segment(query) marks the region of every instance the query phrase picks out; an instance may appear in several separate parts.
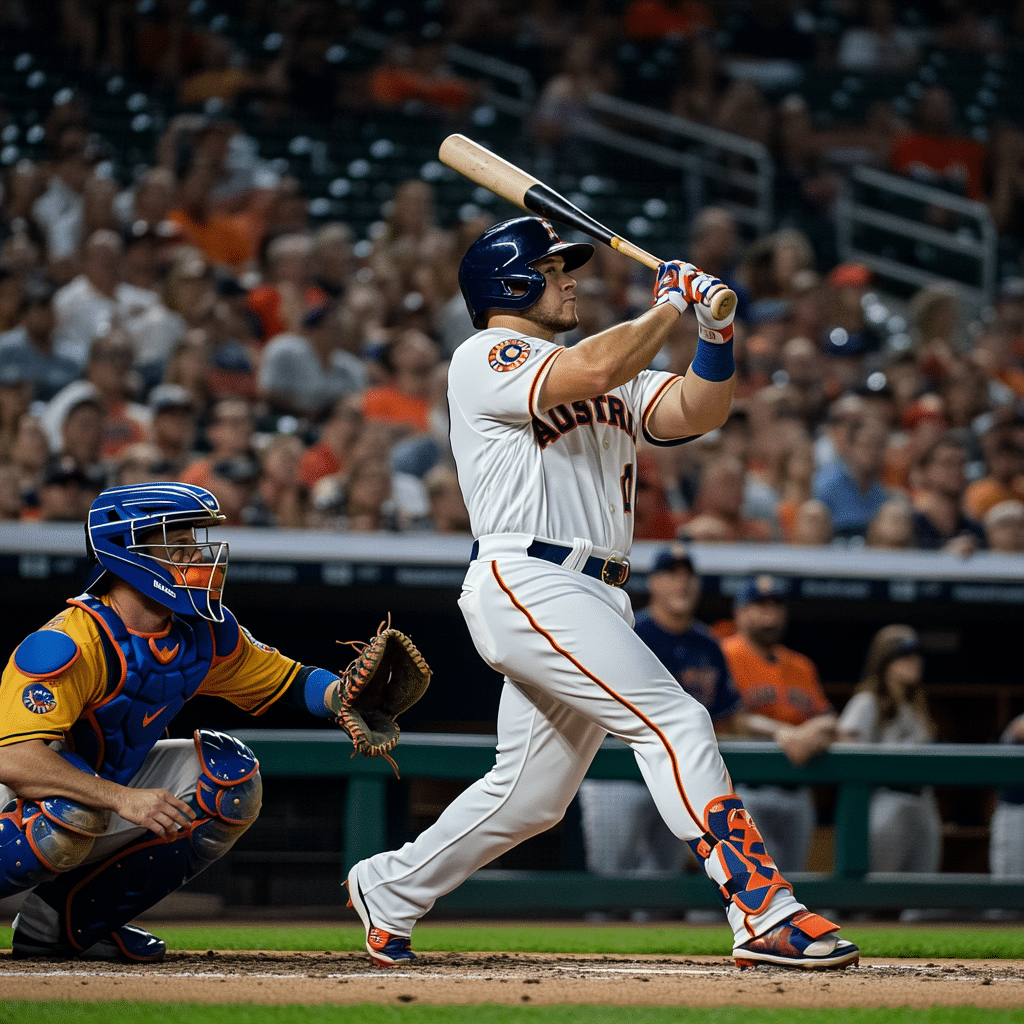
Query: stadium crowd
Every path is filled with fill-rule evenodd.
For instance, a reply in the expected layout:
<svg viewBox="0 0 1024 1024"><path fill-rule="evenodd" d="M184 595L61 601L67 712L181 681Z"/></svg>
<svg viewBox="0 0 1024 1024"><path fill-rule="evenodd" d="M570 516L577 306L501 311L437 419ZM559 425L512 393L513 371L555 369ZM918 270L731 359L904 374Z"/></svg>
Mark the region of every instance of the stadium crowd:
<svg viewBox="0 0 1024 1024"><path fill-rule="evenodd" d="M887 0L834 2L830 53L803 16L811 6L792 3L708 4L659 0L569 6L472 2L433 5L449 16L390 39L375 66L358 75L325 61L326 47L356 30L364 4L242 3L246 16L282 34L274 58L255 63L225 36L193 24L187 3L102 4L65 0L56 44L83 67L130 72L178 104L145 168L123 183L99 157L87 97L70 94L45 116L46 158L8 166L0 209L0 520L76 521L103 486L149 479L184 480L211 488L233 526L467 533L469 525L447 444L446 359L473 330L456 281L461 254L490 220L483 212L442 224L429 180L403 181L363 239L344 221L318 222L294 177L272 173L231 113L233 103L256 103L269 120L292 110L369 109L414 101L442 124L458 126L483 87L443 65L444 44L527 37L543 55L548 72L528 128L540 155L571 160L574 118L584 117L587 92L617 87L603 54L614 37L673 39L680 53L676 88L658 104L691 119L765 142L776 156L782 215L777 231L747 241L725 207L709 206L683 227L675 253L724 279L740 293L737 333L738 391L733 413L723 428L679 448L641 448L635 537L930 549L1024 551L1024 269L1003 274L991 307L967 318L954 281L931 284L911 296L898 331L866 266L836 261L831 213L839 178L828 154L853 148L861 161L927 179L986 203L1004 237L1019 238L1024 212L1024 134L1018 124L996 122L984 143L960 130L952 95L938 83L923 91L909 118L880 103L864 124L820 129L796 92L774 105L736 63L788 59L895 72L912 66L922 43L1002 54L1024 22L1024 4L946 2L911 31ZM641 311L651 303L648 273L604 247L578 274L579 326L567 343ZM695 349L696 323L685 316L657 364L683 372ZM5 20L32 19L28 7L8 2Z"/></svg>

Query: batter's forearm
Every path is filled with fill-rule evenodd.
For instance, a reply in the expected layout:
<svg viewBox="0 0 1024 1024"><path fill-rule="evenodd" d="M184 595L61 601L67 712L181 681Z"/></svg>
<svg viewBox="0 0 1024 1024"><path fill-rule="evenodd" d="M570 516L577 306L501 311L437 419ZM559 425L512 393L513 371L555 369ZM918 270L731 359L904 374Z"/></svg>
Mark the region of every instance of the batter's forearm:
<svg viewBox="0 0 1024 1024"><path fill-rule="evenodd" d="M689 370L683 378L680 394L680 411L686 426L686 433L703 434L722 426L728 418L736 385L735 375L724 381L714 381L706 380Z"/></svg>

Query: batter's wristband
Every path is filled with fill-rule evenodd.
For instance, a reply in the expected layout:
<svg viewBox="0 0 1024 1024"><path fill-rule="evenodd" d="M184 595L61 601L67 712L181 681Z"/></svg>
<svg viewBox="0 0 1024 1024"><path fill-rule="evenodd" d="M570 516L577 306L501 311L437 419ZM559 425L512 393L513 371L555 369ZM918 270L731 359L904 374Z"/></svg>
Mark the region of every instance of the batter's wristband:
<svg viewBox="0 0 1024 1024"><path fill-rule="evenodd" d="M699 336L696 352L690 368L698 377L713 382L722 382L730 379L736 371L733 351L733 341L731 337L722 342L710 342Z"/></svg>

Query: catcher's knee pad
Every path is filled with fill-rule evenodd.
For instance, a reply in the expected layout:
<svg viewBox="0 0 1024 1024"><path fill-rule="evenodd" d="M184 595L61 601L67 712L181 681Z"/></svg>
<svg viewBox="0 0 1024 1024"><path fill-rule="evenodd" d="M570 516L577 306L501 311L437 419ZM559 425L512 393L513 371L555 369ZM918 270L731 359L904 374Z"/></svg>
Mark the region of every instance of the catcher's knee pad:
<svg viewBox="0 0 1024 1024"><path fill-rule="evenodd" d="M766 850L763 839L738 796L730 794L709 802L704 812L704 836L687 842L710 878L717 883L723 904L735 903L746 915L756 915L763 912L780 889L792 890L791 885L784 879Z"/></svg>
<svg viewBox="0 0 1024 1024"><path fill-rule="evenodd" d="M148 832L101 863L80 868L36 887L36 894L57 911L67 942L83 951L170 894L226 853L257 817L261 806L262 785L255 756L243 743L223 733L200 729L194 736L201 769L194 794L187 801L198 814L190 826L161 836Z"/></svg>
<svg viewBox="0 0 1024 1024"><path fill-rule="evenodd" d="M83 862L93 847L96 837L105 833L110 821L110 811L91 808L64 797L54 797L36 801L17 799L0 809L0 898L19 892L74 868ZM61 756L77 768L92 775L91 769L81 757L64 751Z"/></svg>

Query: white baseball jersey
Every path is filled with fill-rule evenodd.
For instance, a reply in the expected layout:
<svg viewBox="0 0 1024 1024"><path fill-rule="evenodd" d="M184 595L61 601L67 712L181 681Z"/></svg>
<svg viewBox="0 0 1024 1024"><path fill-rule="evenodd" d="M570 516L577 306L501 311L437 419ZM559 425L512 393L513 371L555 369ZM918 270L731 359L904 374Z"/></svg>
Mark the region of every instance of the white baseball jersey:
<svg viewBox="0 0 1024 1024"><path fill-rule="evenodd" d="M646 371L607 394L540 412L537 402L541 386L562 346L504 328L491 328L470 337L453 353L448 386L452 447L474 537L515 532L570 543L577 537L592 541L594 548L625 555L632 543L636 468L636 439L641 432L652 443L677 443L651 437L647 426L658 400L678 377L668 372Z"/></svg>

